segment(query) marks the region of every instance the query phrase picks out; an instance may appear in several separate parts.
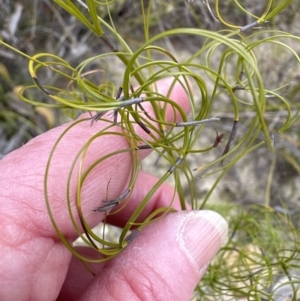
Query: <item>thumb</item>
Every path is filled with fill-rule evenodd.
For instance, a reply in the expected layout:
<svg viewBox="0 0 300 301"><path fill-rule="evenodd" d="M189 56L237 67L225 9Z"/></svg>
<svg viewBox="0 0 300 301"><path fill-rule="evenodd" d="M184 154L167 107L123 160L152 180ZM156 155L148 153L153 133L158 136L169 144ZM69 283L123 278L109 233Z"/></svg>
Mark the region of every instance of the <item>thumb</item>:
<svg viewBox="0 0 300 301"><path fill-rule="evenodd" d="M145 227L133 242L118 256L106 264L100 273L88 287L80 300L157 300L190 300L196 286L203 275L209 262L215 255L226 239L228 231L227 223L220 215L212 211L183 211L169 214L158 221Z"/></svg>

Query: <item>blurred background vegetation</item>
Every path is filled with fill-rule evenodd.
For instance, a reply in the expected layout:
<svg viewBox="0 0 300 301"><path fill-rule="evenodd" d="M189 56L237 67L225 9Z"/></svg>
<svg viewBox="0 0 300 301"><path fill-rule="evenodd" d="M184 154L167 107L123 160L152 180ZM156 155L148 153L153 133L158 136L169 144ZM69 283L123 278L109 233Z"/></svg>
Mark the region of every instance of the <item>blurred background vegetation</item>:
<svg viewBox="0 0 300 301"><path fill-rule="evenodd" d="M237 204L250 208L253 203L267 204L277 213L286 215L290 218L281 226L283 230L300 227L300 125L298 120L293 127L283 134L277 134L276 129L281 123L281 111L269 109L266 113L266 118L271 121L269 131L274 133L275 153L271 153L267 146L261 147L241 160L231 169L211 196L211 200L230 205ZM107 51L106 47L83 25L50 0L15 1L7 0L0 0L0 38L21 51L30 55L45 52L56 54L75 66L85 59ZM21 146L35 136L74 117L48 108L34 107L21 101L16 93L22 87L33 83L28 71L28 60L0 45L0 158ZM191 27L213 30L223 29L222 25L214 21L204 1L167 0L163 1L152 0L154 14L152 14L149 22L150 36L172 28ZM299 108L300 88L300 76L299 63L286 53L282 54L273 46L268 47L264 46L256 50L260 68L266 86L272 89L285 84L284 93L292 105L292 110ZM110 15L114 22L117 31L133 49L137 49L145 41L144 22L141 5L147 6L148 1L115 0L110 5L110 14L104 4L101 11L102 17L109 22ZM269 29L284 30L300 37L300 1L295 0L284 11L265 26ZM179 60L188 56L202 46L203 41L199 38L184 36L166 37L161 43ZM228 22L241 26L251 23L253 19L239 10L233 0L223 0L220 7L221 13ZM233 114L225 106L220 105L218 117L223 121L216 125L217 132L225 134L223 138L228 139L232 124ZM112 57L113 68L107 67L106 75L99 75L99 81L105 76L118 87L122 80L123 64ZM267 1L251 0L244 0L239 2L252 13L258 15L264 10ZM200 173L197 181L199 196L204 195L210 188L215 178L202 178ZM142 165L149 170L165 172L165 167L160 165L160 161L156 160L153 168L155 158L151 157ZM66 83L57 82L50 70L42 74L42 83L61 86ZM247 126L248 112L240 113L242 125L236 139L243 135L243 126ZM252 221L246 215L244 221L244 225L239 224L238 229L249 226ZM215 129L211 126L208 137L213 144L215 137ZM196 167L204 163L194 156L192 164ZM300 55L299 43L294 42L291 47ZM227 214L231 209L214 208ZM223 149L216 149L214 155L220 156ZM44 97L47 102L46 95L38 94L30 97ZM212 10L214 10L214 1L208 1ZM241 245L246 246L246 242L241 241ZM224 253L223 257L230 256Z"/></svg>

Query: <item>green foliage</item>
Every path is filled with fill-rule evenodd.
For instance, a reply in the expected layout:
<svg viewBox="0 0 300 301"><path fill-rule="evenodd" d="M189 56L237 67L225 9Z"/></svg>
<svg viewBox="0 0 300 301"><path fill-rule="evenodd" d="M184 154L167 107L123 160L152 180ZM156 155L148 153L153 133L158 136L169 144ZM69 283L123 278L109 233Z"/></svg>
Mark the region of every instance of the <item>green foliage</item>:
<svg viewBox="0 0 300 301"><path fill-rule="evenodd" d="M300 38L287 32L264 28L293 1L268 1L259 15L249 12L243 2L231 1L235 8L253 22L248 24L238 25L224 17L222 5L217 0L213 9L206 0L205 9L215 25L220 22L224 29L214 31L197 28L174 28L151 36L150 28L155 18L154 1L141 1L139 16L143 21L144 41L131 45L117 28L110 8L114 1L101 2L92 0L85 1L55 0L58 9L63 9L79 21L107 47L108 51L88 58L75 65L58 55L51 53L41 53L29 55L3 41L2 45L28 59L30 75L34 84L21 87L19 94L21 100L34 106L58 109L66 115L74 117L83 112L96 112L95 116L75 121L62 134L54 145L49 158L44 182L46 203L53 225L64 244L85 263L94 261L77 253L73 246L60 230L52 210L48 188L49 174L54 167L53 159L63 139L82 122L92 123L100 119L106 120L106 126L86 142L84 146L74 159L67 181L67 191L66 196L70 218L78 234L87 245L98 250L105 257L99 261L110 259L124 249L130 240L130 231L141 230L146 224L154 221L171 210L172 199L168 208L159 208L141 224L136 221L152 196L164 181L172 181L181 201L182 209L186 209L185 199L189 196L192 209L205 208L218 183L240 159L265 144L274 152L274 133L283 134L299 121L299 103L291 101L286 89L298 70L300 59L295 45L299 45ZM274 170L271 166L266 195L266 207L257 207L242 209L235 206L225 209L229 220L232 234L228 242L211 265L201 285L197 290L197 296L218 297L226 295L232 297L246 297L250 300L261 300L274 294L275 289L270 290L275 276L289 275L289 269L300 266L296 251L299 247L297 228L287 214L280 214L269 208L270 190ZM83 214L81 199L82 189L88 176L105 161L121 153L128 153L132 164L129 185L120 197L105 203L94 211L106 211L121 203L120 211L127 205L140 168L139 149L152 149L167 168L127 222L117 243L96 235L87 223ZM123 136L128 142L128 148L115 150L84 168L87 151L94 141L108 135ZM230 114L232 129L222 154L217 157L211 155L222 139L218 132L215 139L208 139L207 124L218 121L220 113ZM275 80L261 68L261 53L269 53L271 48L276 51L282 62L289 61L292 67L284 71L281 82ZM191 39L199 41L199 46L187 57L178 59L176 53L164 46L166 42L180 37L183 41ZM181 85L188 97L192 111L189 117L180 106L169 97L175 84ZM198 195L195 174L202 178L216 175L216 179L201 200ZM161 95L157 90L157 84L164 78L172 78L173 84L166 95ZM70 186L73 178L77 176L76 213L71 204ZM115 71L121 75L116 82L112 81L111 70L116 59L124 65ZM269 112L282 115L280 124L270 130L273 120L266 117ZM166 122L166 112L169 107L183 122ZM118 115L117 125L122 130L115 132L116 122L105 115L109 110ZM202 155L204 159L201 167L191 164L191 158ZM299 173L299 163L286 153L286 158ZM140 126L148 135L147 139L135 132L135 126ZM150 116L142 106L146 103L152 107L155 116ZM241 136L238 132L240 122L244 129ZM51 71L51 83L45 75ZM215 210L224 210L219 206ZM266 62L272 58L267 56Z"/></svg>
<svg viewBox="0 0 300 301"><path fill-rule="evenodd" d="M238 206L223 206L211 207L228 217L230 230L228 242L219 253L217 257L211 264L201 283L195 292L195 296L201 300L252 300L284 300L290 295L291 299L299 294L299 283L300 275L297 271L300 265L299 250L300 245L299 236L299 229L295 230L295 225L291 218L287 212L277 212L270 208L258 205L253 205L247 208L246 210Z"/></svg>

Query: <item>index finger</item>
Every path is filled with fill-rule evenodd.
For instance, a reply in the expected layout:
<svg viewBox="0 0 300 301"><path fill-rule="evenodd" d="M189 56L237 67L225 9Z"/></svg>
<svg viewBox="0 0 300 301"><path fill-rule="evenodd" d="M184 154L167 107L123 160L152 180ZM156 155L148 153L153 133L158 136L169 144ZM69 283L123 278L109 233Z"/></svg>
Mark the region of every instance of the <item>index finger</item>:
<svg viewBox="0 0 300 301"><path fill-rule="evenodd" d="M0 161L1 175L0 173L1 203L6 205L2 214L13 214L12 218L17 220L24 225L24 230L29 223L35 226L34 231L40 235L45 235L53 237L58 237L49 218L44 198L44 176L50 152L55 142L69 124L56 128L32 140L20 149L8 155ZM107 122L99 121L91 127L89 121L80 123L75 127L71 128L58 145L52 161L48 176L48 194L52 212L59 228L63 235L73 240L77 235L68 213L68 204L66 199L67 181L74 159L80 150L91 137L107 126ZM109 199L115 198L120 195L126 187L132 166L130 155L127 151L111 157L96 166L88 176L81 191L82 211L91 228L104 218L104 213L96 213L91 211L107 198L107 187L109 180ZM128 141L122 136L116 135L121 131L117 126L111 130L117 134L100 136L91 143L85 157L84 170L98 159L114 151L128 148ZM190 108L188 98L185 91L180 85L176 85L169 96L187 112ZM70 208L75 212L78 175L74 174L70 183ZM170 79L159 83L159 90L161 94L167 93L171 83ZM174 117L173 109L168 109L166 119L173 121ZM141 135L147 134L140 127L136 126L137 133ZM151 114L151 107L145 103L145 107ZM77 214L73 218L79 223ZM141 158L148 154L141 152Z"/></svg>

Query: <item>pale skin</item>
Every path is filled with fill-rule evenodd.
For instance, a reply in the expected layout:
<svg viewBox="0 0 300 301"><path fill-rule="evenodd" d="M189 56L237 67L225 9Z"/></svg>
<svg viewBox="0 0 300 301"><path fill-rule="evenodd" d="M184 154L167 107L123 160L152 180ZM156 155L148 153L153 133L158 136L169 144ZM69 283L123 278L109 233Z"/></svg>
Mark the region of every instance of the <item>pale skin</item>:
<svg viewBox="0 0 300 301"><path fill-rule="evenodd" d="M65 247L58 238L49 218L45 203L44 192L44 175L49 154L53 145L66 126L65 124L37 137L22 147L3 158L0 162L0 254L0 300L38 300L157 300L189 300L207 265L221 245L221 237L209 245L210 251L208 255L204 252L208 247L203 236L203 258L197 262L200 272L195 270L195 266L190 261L174 239L176 218L188 212L171 214L146 227L123 252L111 261L91 266L97 276L92 276L78 260ZM67 135L59 148L49 175L49 195L54 213L62 233L72 242L77 236L66 211L66 179L74 157L85 142L105 125L101 120L90 126L90 122L83 122ZM112 178L109 188L110 197L117 197L125 190L131 166L126 153L104 162L87 179L82 194L83 212L90 226L96 226L104 217L104 212L92 212L106 197L108 180ZM109 220L111 224L122 226L141 200L158 180L154 177L140 170L134 191L126 209ZM128 146L125 138L118 136L106 136L93 143L87 155L87 165L113 149L121 149ZM173 195L173 189L165 183L154 195L140 218L141 221L156 208L168 205ZM188 100L182 88L178 86L173 90L171 98L182 106L185 111L189 111ZM99 256L92 250L81 246L77 251L90 257ZM159 88L161 93L165 93L170 83L163 81ZM71 184L72 203L76 190L75 180ZM180 209L179 201L176 196L173 208ZM138 125L135 129L142 135L147 135ZM202 220L204 226L214 228L208 221ZM145 157L150 151L140 151L141 158ZM173 111L169 110L168 119L173 121ZM118 170L118 178L114 176Z"/></svg>

